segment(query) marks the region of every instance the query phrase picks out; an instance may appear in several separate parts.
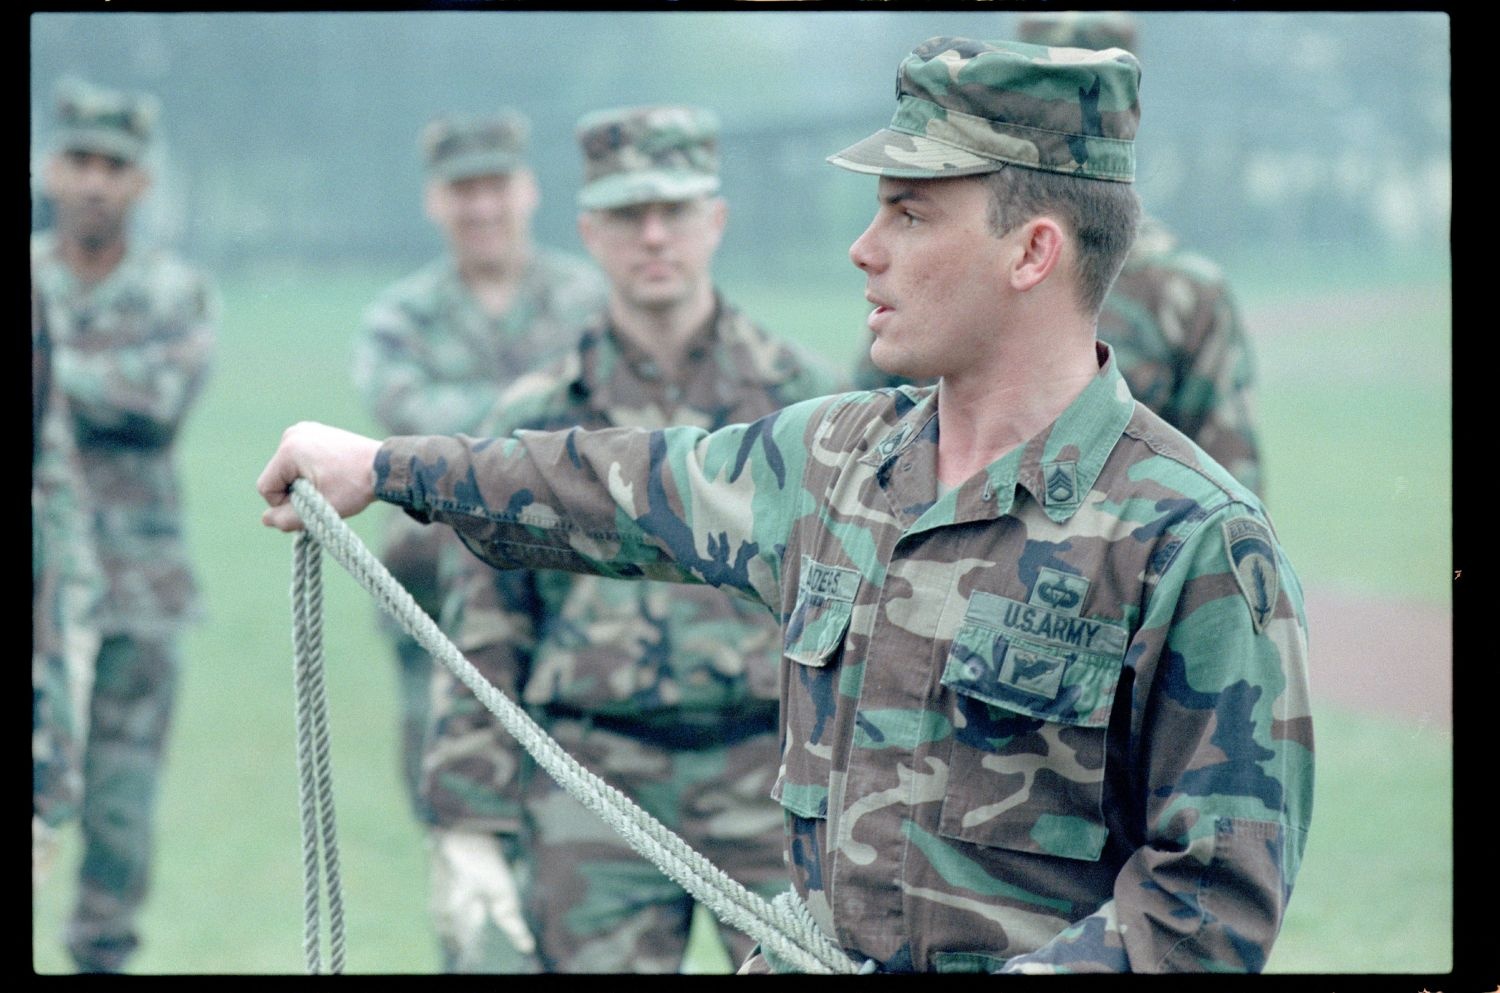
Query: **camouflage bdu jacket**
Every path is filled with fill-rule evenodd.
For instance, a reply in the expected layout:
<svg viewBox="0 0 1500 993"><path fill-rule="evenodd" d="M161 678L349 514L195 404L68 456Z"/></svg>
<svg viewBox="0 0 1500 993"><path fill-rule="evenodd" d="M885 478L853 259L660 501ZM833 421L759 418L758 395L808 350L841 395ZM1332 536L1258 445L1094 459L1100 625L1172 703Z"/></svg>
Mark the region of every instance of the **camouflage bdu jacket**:
<svg viewBox="0 0 1500 993"><path fill-rule="evenodd" d="M497 571L457 546L444 569L451 574L442 626L490 682L532 706L571 712L636 718L668 727L690 722L714 727L729 719L763 717L767 731L775 722L780 652L777 626L761 606L705 588L619 581L555 572ZM714 317L691 347L683 373L670 383L662 380L647 357L603 324L586 332L575 350L506 390L482 432L499 436L513 430L688 425L710 430L758 418L791 403L829 394L840 387L830 370L772 337L720 300ZM514 774L523 752L465 687L440 671L424 764L424 795L438 824L497 832L517 831L520 789Z"/></svg>
<svg viewBox="0 0 1500 993"><path fill-rule="evenodd" d="M1101 310L1097 336L1111 345L1133 395L1186 435L1257 494L1264 495L1253 414L1254 367L1248 339L1223 274L1211 261L1181 248L1175 236L1158 221L1145 216L1126 262Z"/></svg>
<svg viewBox="0 0 1500 993"><path fill-rule="evenodd" d="M587 321L604 305L608 288L602 276L582 260L560 253L536 249L505 315L495 319L484 313L461 280L452 258L439 258L386 289L365 313L353 360L353 381L381 427L396 434L473 432L492 408L503 384L574 344ZM437 534L419 530L401 515L393 515L387 535L386 562L434 615L441 607L436 591Z"/></svg>
<svg viewBox="0 0 1500 993"><path fill-rule="evenodd" d="M1249 342L1223 274L1211 261L1181 248L1175 236L1155 219L1143 217L1131 251L1100 312L1097 333L1114 350L1118 367L1135 397L1184 434L1259 496L1265 494L1253 419L1254 368ZM866 352L859 364L854 383L863 389L902 385L907 381L876 368Z"/></svg>
<svg viewBox="0 0 1500 993"><path fill-rule="evenodd" d="M787 857L797 892L850 955L890 970L1123 971L1262 969L1304 853L1313 787L1302 590L1256 497L1130 395L1104 345L1101 372L1050 427L946 494L936 488L936 389L906 387L805 402L754 422L709 433L693 428L518 434L508 439L391 438L376 456L376 494L418 517L452 524L479 555L498 567L558 568L718 586L769 606L785 631L780 690L785 751L775 794L788 814Z"/></svg>
<svg viewBox="0 0 1500 993"><path fill-rule="evenodd" d="M50 232L32 236L31 255L35 281L43 297L54 345L54 375L68 400L84 479L93 507L95 545L108 587L97 622L101 635L165 636L199 613L198 592L183 537L178 482L172 447L186 414L206 381L219 307L217 292L206 278L168 254L129 251L116 270L96 286L81 285L58 256Z"/></svg>

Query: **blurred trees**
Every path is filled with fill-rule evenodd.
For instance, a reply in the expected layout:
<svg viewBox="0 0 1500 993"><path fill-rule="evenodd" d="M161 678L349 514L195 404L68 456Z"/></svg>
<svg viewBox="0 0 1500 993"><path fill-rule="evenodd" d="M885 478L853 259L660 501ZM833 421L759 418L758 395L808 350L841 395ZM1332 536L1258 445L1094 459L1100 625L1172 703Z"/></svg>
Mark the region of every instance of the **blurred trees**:
<svg viewBox="0 0 1500 993"><path fill-rule="evenodd" d="M1015 15L962 9L927 13L842 11L637 12L633 13L471 12L208 14L33 14L31 19L33 159L44 152L53 83L70 72L113 86L153 89L164 101L159 187L142 222L203 261L220 267L269 258L414 264L439 247L420 212L417 131L434 112L515 105L534 118L533 162L544 184L539 237L574 246L573 194L582 178L572 126L587 109L628 103L691 101L713 107L724 122L724 179L734 217L724 262L774 277L843 268L846 244L862 228L873 203L873 185L823 164L824 157L885 123L891 113L896 63L914 44L935 33L1005 38ZM1449 20L1439 13L1322 14L1141 13L1143 127L1139 137L1140 191L1148 207L1208 252L1264 241L1356 242L1400 246L1446 242L1450 207Z"/></svg>

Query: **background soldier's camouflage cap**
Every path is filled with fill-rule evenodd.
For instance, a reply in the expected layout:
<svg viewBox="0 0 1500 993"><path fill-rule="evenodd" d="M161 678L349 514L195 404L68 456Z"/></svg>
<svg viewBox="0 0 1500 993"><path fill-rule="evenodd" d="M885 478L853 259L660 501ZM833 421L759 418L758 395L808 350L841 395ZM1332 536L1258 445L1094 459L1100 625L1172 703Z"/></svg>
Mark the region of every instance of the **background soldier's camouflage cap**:
<svg viewBox="0 0 1500 993"><path fill-rule="evenodd" d="M522 167L530 130L529 120L517 111L506 109L493 116L444 115L434 118L422 131L420 142L428 177L449 182L483 175L506 174Z"/></svg>
<svg viewBox="0 0 1500 993"><path fill-rule="evenodd" d="M1054 12L1023 14L1018 21L1017 33L1020 40L1032 44L1062 47L1079 47L1092 49L1121 48L1136 53L1138 39L1136 19L1125 11L1058 11Z"/></svg>
<svg viewBox="0 0 1500 993"><path fill-rule="evenodd" d="M151 140L159 109L158 101L150 94L134 94L105 89L75 78L68 78L59 82L55 91L55 108L58 128L55 143L58 150L92 152L135 163L143 157Z"/></svg>
<svg viewBox="0 0 1500 993"><path fill-rule="evenodd" d="M719 124L712 111L690 106L651 106L597 111L583 116L575 129L585 162L585 184L577 197L581 209L609 209L642 203L687 200L714 193L719 189L717 143Z"/></svg>
<svg viewBox="0 0 1500 993"><path fill-rule="evenodd" d="M981 174L1014 165L1102 180L1132 182L1134 174L1133 141L1139 119L1138 88L1141 68L1135 57L1122 49L1055 48L1008 41L989 42L939 36L924 42L903 60L898 70L896 111L888 127L828 158L829 162L853 171L902 178L932 178Z"/></svg>

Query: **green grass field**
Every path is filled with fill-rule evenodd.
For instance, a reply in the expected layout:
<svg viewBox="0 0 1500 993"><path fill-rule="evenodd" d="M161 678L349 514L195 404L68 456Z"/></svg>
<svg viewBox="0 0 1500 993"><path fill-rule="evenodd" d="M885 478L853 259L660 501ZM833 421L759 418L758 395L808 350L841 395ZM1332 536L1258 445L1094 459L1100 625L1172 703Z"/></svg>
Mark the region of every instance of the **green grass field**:
<svg viewBox="0 0 1500 993"><path fill-rule="evenodd" d="M153 894L142 920L145 942L132 967L141 973L298 973L303 971L301 862L296 783L288 594L291 539L261 527L254 481L285 425L304 418L373 431L347 379L352 336L363 304L395 273L282 269L225 282L225 317L213 381L182 442L182 458L192 542L206 592L209 620L191 632L159 816L160 853ZM1406 299L1431 302L1396 321L1384 310L1369 318L1264 334L1256 340L1265 389L1261 403L1273 513L1305 585L1447 603L1451 537L1450 328L1446 270L1398 270L1321 260L1321 280L1304 266L1288 281L1263 256L1246 264L1241 301L1252 312L1332 295L1350 298L1397 284ZM1319 707L1316 712L1319 759L1314 826L1301 877L1271 969L1283 972L1445 972L1452 964L1451 736L1447 732ZM331 561L326 575L328 686L350 973L424 973L440 965L427 922L424 840L406 809L398 779L394 664L374 627L374 605ZM843 362L853 357L864 311L858 274L844 284L795 288L728 283L730 295L768 325ZM33 966L40 974L69 971L60 936L79 854L76 835L66 832L57 867L33 902ZM720 949L699 940L686 967L710 972L728 965ZM382 506L354 522L366 538L378 533Z"/></svg>

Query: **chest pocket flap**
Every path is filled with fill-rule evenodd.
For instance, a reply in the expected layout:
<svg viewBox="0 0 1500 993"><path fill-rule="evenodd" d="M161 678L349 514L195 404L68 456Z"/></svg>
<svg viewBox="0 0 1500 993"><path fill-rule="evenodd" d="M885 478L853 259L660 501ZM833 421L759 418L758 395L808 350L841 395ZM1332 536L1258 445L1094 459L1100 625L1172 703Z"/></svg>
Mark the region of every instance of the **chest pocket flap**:
<svg viewBox="0 0 1500 993"><path fill-rule="evenodd" d="M979 845L1084 860L1097 860L1107 836L1102 806L1107 729L1128 641L1126 626L976 591L972 597L942 673L942 683L954 692L955 731L950 759L950 787L941 812L940 833Z"/></svg>
<svg viewBox="0 0 1500 993"><path fill-rule="evenodd" d="M1127 634L1124 624L1079 616L982 592L973 593L962 625L955 637L941 681L953 691L1040 719L1078 726L1099 727L1106 725L1125 654Z"/></svg>
<svg viewBox="0 0 1500 993"><path fill-rule="evenodd" d="M847 631L860 581L860 575L856 570L823 564L803 555L795 607L785 627L784 655L798 664L816 667L823 667L842 644Z"/></svg>

